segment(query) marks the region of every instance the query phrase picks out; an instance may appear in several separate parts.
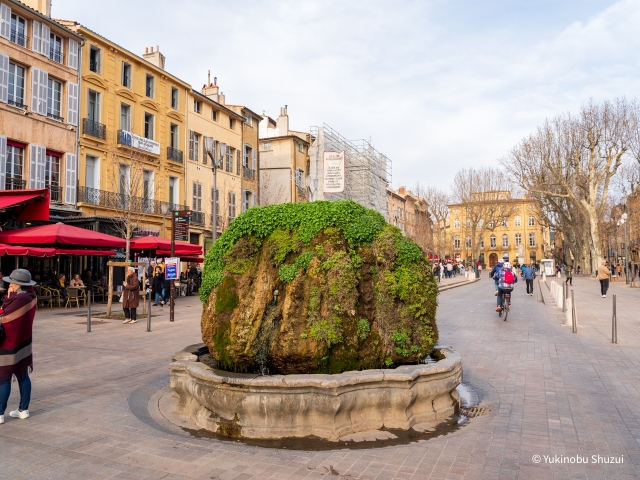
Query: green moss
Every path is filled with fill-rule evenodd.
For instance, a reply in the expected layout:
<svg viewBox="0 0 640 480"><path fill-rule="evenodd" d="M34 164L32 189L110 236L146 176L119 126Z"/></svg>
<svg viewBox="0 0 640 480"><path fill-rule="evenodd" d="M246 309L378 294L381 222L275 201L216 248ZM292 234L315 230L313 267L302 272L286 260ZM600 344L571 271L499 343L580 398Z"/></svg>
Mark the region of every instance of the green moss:
<svg viewBox="0 0 640 480"><path fill-rule="evenodd" d="M216 294L216 304L215 302L216 311L220 313L233 310L238 305L239 299L237 292L237 284L235 279L230 276L226 276L221 283Z"/></svg>
<svg viewBox="0 0 640 480"><path fill-rule="evenodd" d="M297 276L300 270L306 271L309 267L311 261L315 255L314 251L309 251L304 253L297 257L293 264L289 265L281 265L279 268L279 278L285 283L289 283L294 280Z"/></svg>
<svg viewBox="0 0 640 480"><path fill-rule="evenodd" d="M367 319L363 319L357 322L357 331L358 337L362 340L366 340L367 337L370 332L370 325Z"/></svg>
<svg viewBox="0 0 640 480"><path fill-rule="evenodd" d="M278 265L282 264L285 260L288 254L297 250L298 249L296 236L291 234L289 231L278 228L271 233L268 238L269 244L269 250L271 258L277 266Z"/></svg>
<svg viewBox="0 0 640 480"><path fill-rule="evenodd" d="M214 347L216 354L216 359L222 368L228 368L233 365L233 359L230 350L231 346L230 337L230 323L225 321L216 331L213 338L214 342Z"/></svg>
<svg viewBox="0 0 640 480"><path fill-rule="evenodd" d="M311 337L320 342L323 342L329 346L339 343L343 341L342 330L342 321L338 316L333 315L329 318L319 318L310 324L309 329Z"/></svg>

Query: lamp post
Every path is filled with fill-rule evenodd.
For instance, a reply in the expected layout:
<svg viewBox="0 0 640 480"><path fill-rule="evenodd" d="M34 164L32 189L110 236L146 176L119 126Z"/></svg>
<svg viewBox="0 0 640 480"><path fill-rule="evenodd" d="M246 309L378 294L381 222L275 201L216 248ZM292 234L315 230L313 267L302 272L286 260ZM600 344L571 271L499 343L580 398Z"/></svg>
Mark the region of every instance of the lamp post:
<svg viewBox="0 0 640 480"><path fill-rule="evenodd" d="M214 139L210 137L205 137L204 141L205 147L205 151L211 160L212 164L212 170L214 182L212 216L212 240L214 244L217 238L217 198L218 194L217 187L217 169L222 167L224 156L227 152L227 145L221 142L217 142L220 158L216 160L216 143Z"/></svg>
<svg viewBox="0 0 640 480"><path fill-rule="evenodd" d="M622 203L623 209L623 213L620 222L624 224L624 234L625 256L625 270L626 284L630 283L629 267L628 244L627 221L626 204L627 202L626 189L623 193Z"/></svg>
<svg viewBox="0 0 640 480"><path fill-rule="evenodd" d="M161 205L161 212L163 216L163 238L166 238L166 216L169 210L169 203L163 202Z"/></svg>

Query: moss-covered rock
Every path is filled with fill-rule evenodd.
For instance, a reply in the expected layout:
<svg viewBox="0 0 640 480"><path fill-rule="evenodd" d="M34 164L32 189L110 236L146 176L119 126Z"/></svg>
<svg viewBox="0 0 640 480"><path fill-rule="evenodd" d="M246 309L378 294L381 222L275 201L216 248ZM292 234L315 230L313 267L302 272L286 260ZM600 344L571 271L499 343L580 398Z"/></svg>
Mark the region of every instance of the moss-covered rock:
<svg viewBox="0 0 640 480"><path fill-rule="evenodd" d="M221 367L237 371L251 371L262 365L269 367L271 373L333 373L417 362L431 352L438 338L435 322L437 286L424 255L416 244L402 235L399 229L386 223L381 215L350 201L291 204L252 208L236 219L218 240L206 258L201 293L205 306L202 318L202 334L211 354Z"/></svg>

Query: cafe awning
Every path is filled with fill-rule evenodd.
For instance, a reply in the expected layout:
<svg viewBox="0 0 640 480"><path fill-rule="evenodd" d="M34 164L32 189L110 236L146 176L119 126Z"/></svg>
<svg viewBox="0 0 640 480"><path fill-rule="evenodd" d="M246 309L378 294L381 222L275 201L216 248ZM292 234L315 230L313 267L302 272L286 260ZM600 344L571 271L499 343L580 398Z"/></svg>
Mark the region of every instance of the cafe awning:
<svg viewBox="0 0 640 480"><path fill-rule="evenodd" d="M125 248L126 244L124 239L94 231L60 223L52 224L0 232L0 242L8 244L19 245L39 245L62 248L69 245L87 247Z"/></svg>
<svg viewBox="0 0 640 480"><path fill-rule="evenodd" d="M153 236L145 236L147 237L142 237L131 239L130 244L130 250L155 250L157 255L170 255L171 245L171 241L165 238ZM195 256L203 254L202 246L190 244L182 241L175 241L175 247L176 255L179 251L184 254L190 254Z"/></svg>
<svg viewBox="0 0 640 480"><path fill-rule="evenodd" d="M7 217L19 221L44 221L49 220L50 211L49 213L50 198L48 189L30 189L26 190L0 190L0 211L3 217Z"/></svg>
<svg viewBox="0 0 640 480"><path fill-rule="evenodd" d="M74 255L81 256L85 255L88 256L114 256L118 253L114 251L104 250L78 249L55 249L56 254L61 255Z"/></svg>
<svg viewBox="0 0 640 480"><path fill-rule="evenodd" d="M52 248L46 248L30 247L10 245L0 244L0 256L5 256L9 255L14 256L50 257L56 256L56 249Z"/></svg>

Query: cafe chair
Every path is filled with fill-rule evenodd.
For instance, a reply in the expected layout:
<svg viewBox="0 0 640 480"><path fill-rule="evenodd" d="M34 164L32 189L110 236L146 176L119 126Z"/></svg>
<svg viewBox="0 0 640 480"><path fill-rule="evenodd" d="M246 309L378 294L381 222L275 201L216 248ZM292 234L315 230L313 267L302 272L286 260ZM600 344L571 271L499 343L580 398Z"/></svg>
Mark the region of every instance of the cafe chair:
<svg viewBox="0 0 640 480"><path fill-rule="evenodd" d="M67 294L68 294L66 303L65 308L71 307L74 301L76 304L76 306L78 309L84 297L84 292L81 292L79 288L75 287L67 287Z"/></svg>
<svg viewBox="0 0 640 480"><path fill-rule="evenodd" d="M53 300L51 295L46 288L39 285L35 285L34 288L36 292L37 298L37 306L44 306L48 303L51 309L53 305Z"/></svg>

